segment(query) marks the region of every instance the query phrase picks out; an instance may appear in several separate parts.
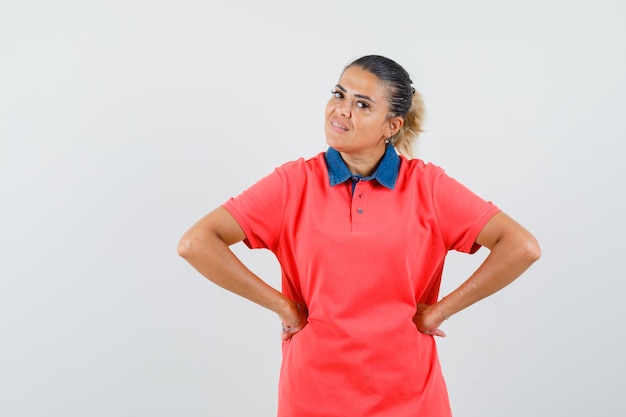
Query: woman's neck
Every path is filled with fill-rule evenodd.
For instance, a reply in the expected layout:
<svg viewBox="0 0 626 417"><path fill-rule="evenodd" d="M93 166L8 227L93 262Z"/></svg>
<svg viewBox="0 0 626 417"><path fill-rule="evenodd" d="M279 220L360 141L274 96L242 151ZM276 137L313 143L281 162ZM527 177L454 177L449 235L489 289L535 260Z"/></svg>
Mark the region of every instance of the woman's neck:
<svg viewBox="0 0 626 417"><path fill-rule="evenodd" d="M365 177L372 175L375 171L385 152L384 146L381 151L374 154L364 156L362 155L357 155L340 152L341 155L348 168L352 174L359 175Z"/></svg>

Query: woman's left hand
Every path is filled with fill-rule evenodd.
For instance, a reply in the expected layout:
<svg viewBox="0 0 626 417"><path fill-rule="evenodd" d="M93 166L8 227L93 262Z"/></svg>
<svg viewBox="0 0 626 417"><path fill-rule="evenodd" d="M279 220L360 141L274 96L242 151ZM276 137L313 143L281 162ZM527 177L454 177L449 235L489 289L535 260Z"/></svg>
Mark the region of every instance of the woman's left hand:
<svg viewBox="0 0 626 417"><path fill-rule="evenodd" d="M437 308L437 305L417 304L416 314L413 319L413 321L417 328L420 332L431 336L446 337L446 334L439 327L443 322L443 318Z"/></svg>

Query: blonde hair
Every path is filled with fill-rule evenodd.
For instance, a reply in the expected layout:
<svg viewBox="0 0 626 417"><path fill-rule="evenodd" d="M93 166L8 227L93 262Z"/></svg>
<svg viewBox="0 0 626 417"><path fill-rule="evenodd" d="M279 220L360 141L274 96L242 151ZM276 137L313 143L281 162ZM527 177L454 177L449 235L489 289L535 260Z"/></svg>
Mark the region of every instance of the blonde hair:
<svg viewBox="0 0 626 417"><path fill-rule="evenodd" d="M414 147L420 134L423 130L422 128L425 115L425 106L421 94L416 91L413 94L411 105L406 115L404 115L404 121L403 125L397 133L389 139L391 143L398 153L410 159L414 158Z"/></svg>

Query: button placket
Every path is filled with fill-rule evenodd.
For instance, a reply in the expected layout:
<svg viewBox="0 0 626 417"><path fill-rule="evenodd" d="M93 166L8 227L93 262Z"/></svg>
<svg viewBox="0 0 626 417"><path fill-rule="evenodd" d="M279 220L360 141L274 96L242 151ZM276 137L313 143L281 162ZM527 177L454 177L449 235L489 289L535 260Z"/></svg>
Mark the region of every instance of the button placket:
<svg viewBox="0 0 626 417"><path fill-rule="evenodd" d="M352 201L352 208L351 206L352 214L351 216L352 220L352 231L365 231L367 223L367 195L368 181L358 181L355 186Z"/></svg>

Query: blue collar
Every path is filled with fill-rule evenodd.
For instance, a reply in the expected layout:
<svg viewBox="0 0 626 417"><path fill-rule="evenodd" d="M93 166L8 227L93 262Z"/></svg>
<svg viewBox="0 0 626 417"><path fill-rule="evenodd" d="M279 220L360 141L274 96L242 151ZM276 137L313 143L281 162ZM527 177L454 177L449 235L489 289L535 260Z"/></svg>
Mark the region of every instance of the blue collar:
<svg viewBox="0 0 626 417"><path fill-rule="evenodd" d="M339 152L334 149L329 147L325 155L331 187L352 179L368 180L375 179L382 185L389 189L394 189L399 171L400 159L392 145L387 145L385 152L378 166L373 175L366 177L352 174L343 160Z"/></svg>

